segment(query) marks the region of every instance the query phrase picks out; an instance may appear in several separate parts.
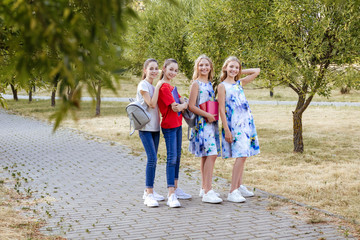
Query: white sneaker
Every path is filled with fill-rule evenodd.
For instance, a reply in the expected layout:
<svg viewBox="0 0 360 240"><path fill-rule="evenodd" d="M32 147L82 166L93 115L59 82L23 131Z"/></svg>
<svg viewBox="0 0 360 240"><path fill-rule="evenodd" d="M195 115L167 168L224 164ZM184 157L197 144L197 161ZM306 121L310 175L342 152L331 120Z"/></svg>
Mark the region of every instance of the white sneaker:
<svg viewBox="0 0 360 240"><path fill-rule="evenodd" d="M159 194L153 190L154 199L156 199L158 201L164 201L165 199L165 197Z"/></svg>
<svg viewBox="0 0 360 240"><path fill-rule="evenodd" d="M233 202L242 203L240 202L245 202L246 200L241 194L239 190L237 189L234 190L234 191L228 194L227 200Z"/></svg>
<svg viewBox="0 0 360 240"><path fill-rule="evenodd" d="M165 199L163 196L157 193L153 190L153 198L157 201L164 201ZM147 195L146 189L144 191L143 198L145 201L145 199Z"/></svg>
<svg viewBox="0 0 360 240"><path fill-rule="evenodd" d="M189 194L185 193L182 189L178 188L176 188L175 193L178 199L182 199L187 200L185 199L190 199L193 197Z"/></svg>
<svg viewBox="0 0 360 240"><path fill-rule="evenodd" d="M204 193L204 189L201 188L199 193L199 197L203 197Z"/></svg>
<svg viewBox="0 0 360 240"><path fill-rule="evenodd" d="M203 197L205 193L204 190L205 189L200 189L199 196L199 197ZM220 194L214 191L217 197L220 197Z"/></svg>
<svg viewBox="0 0 360 240"><path fill-rule="evenodd" d="M167 203L168 206L173 208L180 207L181 207L181 205L177 198L176 194L175 193L171 194L168 198Z"/></svg>
<svg viewBox="0 0 360 240"><path fill-rule="evenodd" d="M144 205L145 205L149 207L158 207L159 205L158 203L154 198L153 194L147 194L146 198L145 196Z"/></svg>
<svg viewBox="0 0 360 240"><path fill-rule="evenodd" d="M211 203L221 203L223 200L217 196L216 192L213 191L213 190L209 190L211 191L208 191L208 193L204 194L202 198L203 203L204 202Z"/></svg>
<svg viewBox="0 0 360 240"><path fill-rule="evenodd" d="M241 185L240 186L238 189L243 197L253 197L254 195L254 193L250 191L245 187L247 186Z"/></svg>

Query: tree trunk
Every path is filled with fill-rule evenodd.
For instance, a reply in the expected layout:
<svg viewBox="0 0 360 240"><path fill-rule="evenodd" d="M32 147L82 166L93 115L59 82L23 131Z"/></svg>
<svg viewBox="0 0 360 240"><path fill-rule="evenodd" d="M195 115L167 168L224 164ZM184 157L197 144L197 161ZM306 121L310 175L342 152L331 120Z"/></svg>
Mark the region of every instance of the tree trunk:
<svg viewBox="0 0 360 240"><path fill-rule="evenodd" d="M98 85L98 89L96 95L96 112L95 116L100 116L100 112L101 98L101 80Z"/></svg>
<svg viewBox="0 0 360 240"><path fill-rule="evenodd" d="M32 88L30 88L29 93L29 103L32 102Z"/></svg>
<svg viewBox="0 0 360 240"><path fill-rule="evenodd" d="M274 93L272 89L270 91L270 97L273 97Z"/></svg>
<svg viewBox="0 0 360 240"><path fill-rule="evenodd" d="M349 94L351 89L350 87L346 86L342 86L340 90L341 94Z"/></svg>
<svg viewBox="0 0 360 240"><path fill-rule="evenodd" d="M13 95L13 99L16 101L18 101L18 99L17 90L13 84L10 84Z"/></svg>
<svg viewBox="0 0 360 240"><path fill-rule="evenodd" d="M302 133L302 113L299 113L296 109L294 113L293 111L293 136L294 152L297 152L302 153L304 150L303 138Z"/></svg>
<svg viewBox="0 0 360 240"><path fill-rule="evenodd" d="M56 103L56 95L57 87L59 80L60 75L58 73L54 78L53 82L53 86L51 96L51 106L54 107L55 107Z"/></svg>
<svg viewBox="0 0 360 240"><path fill-rule="evenodd" d="M74 92L74 90L69 86L67 90L68 99L71 100Z"/></svg>
<svg viewBox="0 0 360 240"><path fill-rule="evenodd" d="M51 106L54 107L55 107L56 103L56 98L55 100L56 96L56 89L55 87L52 91L51 96Z"/></svg>

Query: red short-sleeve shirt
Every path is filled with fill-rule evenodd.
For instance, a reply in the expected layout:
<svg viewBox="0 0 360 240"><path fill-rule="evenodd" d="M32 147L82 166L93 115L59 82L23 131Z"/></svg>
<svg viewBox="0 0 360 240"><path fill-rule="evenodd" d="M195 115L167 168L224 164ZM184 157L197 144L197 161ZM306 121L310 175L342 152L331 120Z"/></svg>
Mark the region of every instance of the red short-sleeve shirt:
<svg viewBox="0 0 360 240"><path fill-rule="evenodd" d="M178 127L182 125L182 114L178 115L178 113L173 111L171 107L171 104L175 101L173 97L171 91L175 88L168 83L164 83L159 90L158 106L161 114L162 116L161 127L166 129ZM182 98L181 97L179 93L179 98Z"/></svg>

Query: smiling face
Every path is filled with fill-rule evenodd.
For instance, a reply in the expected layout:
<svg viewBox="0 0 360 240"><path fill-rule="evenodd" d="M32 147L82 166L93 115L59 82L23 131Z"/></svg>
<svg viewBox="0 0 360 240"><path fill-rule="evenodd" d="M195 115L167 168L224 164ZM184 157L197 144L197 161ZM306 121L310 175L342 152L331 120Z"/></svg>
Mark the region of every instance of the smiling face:
<svg viewBox="0 0 360 240"><path fill-rule="evenodd" d="M201 59L198 65L198 69L199 75L204 77L208 77L209 74L211 70L211 66L209 61L206 59Z"/></svg>
<svg viewBox="0 0 360 240"><path fill-rule="evenodd" d="M178 64L173 62L168 65L167 65L165 69L163 69L164 73L164 77L168 80L170 80L177 76L178 70Z"/></svg>
<svg viewBox="0 0 360 240"><path fill-rule="evenodd" d="M149 63L144 71L146 75L146 77L150 80L152 80L156 78L159 72L158 70L158 66L157 62L153 61Z"/></svg>
<svg viewBox="0 0 360 240"><path fill-rule="evenodd" d="M234 78L239 74L240 70L240 66L238 62L236 61L230 61L227 65L225 69L223 69L227 72L227 76L231 78Z"/></svg>

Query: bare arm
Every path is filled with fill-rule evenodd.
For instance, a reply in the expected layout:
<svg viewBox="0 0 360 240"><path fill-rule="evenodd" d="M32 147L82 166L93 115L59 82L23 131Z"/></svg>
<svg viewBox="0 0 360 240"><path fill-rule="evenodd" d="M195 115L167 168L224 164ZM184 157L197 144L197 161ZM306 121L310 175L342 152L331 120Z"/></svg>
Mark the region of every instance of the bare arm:
<svg viewBox="0 0 360 240"><path fill-rule="evenodd" d="M245 77L240 79L242 83L242 86L244 86L254 80L260 73L260 68L253 68L249 69L245 69L241 70L241 74L249 75Z"/></svg>
<svg viewBox="0 0 360 240"><path fill-rule="evenodd" d="M160 88L164 82L163 80L159 80L157 84L154 91L153 97L151 99L149 92L144 91L140 91L140 92L146 103L150 108L154 108L156 107L159 95L159 90Z"/></svg>
<svg viewBox="0 0 360 240"><path fill-rule="evenodd" d="M219 112L222 123L225 133L225 140L230 143L233 141L231 132L227 123L227 121L225 111L225 100L226 92L225 87L223 84L219 84L218 87L218 96L219 108Z"/></svg>
<svg viewBox="0 0 360 240"><path fill-rule="evenodd" d="M214 115L206 112L202 110L198 107L196 105L197 98L199 93L199 86L195 81L191 86L189 100L189 110L196 114L207 118L209 122L211 122L215 121L215 119Z"/></svg>

